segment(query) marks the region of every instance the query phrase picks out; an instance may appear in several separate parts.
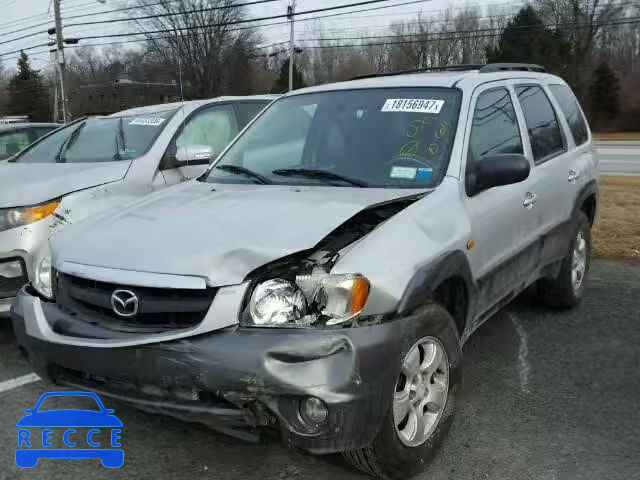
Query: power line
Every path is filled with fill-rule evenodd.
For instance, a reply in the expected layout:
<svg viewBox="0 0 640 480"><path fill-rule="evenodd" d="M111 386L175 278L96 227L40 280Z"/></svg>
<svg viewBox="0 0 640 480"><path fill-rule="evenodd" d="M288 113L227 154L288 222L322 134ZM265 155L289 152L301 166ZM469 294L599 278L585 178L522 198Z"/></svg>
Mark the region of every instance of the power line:
<svg viewBox="0 0 640 480"><path fill-rule="evenodd" d="M100 24L105 24L143 20L154 18L169 17L179 15L184 15L233 8L274 2L279 0L255 0L253 1L244 3L224 5L223 6L199 9L181 12L150 15L118 19L111 19L87 22L66 24L65 27L68 28L79 26L86 26ZM45 31L32 32L32 33L2 41L0 45L14 42L20 40L47 33L46 29ZM15 33L37 27L33 26L8 33ZM45 22L36 26L49 25L52 22ZM1 36L9 34L5 33L0 35ZM378 0L382 2L387 0Z"/></svg>
<svg viewBox="0 0 640 480"><path fill-rule="evenodd" d="M163 29L133 33L126 33L90 36L84 39L114 38L123 37L140 34L169 33L173 33L177 31L188 31L214 27L250 23L260 21L287 18L287 13L284 14L274 15L258 18L242 19L226 22L193 26L179 27L168 29ZM355 6L366 5L385 2L390 0L367 0L354 3L308 10L295 13L295 16L306 14L316 13L352 7Z"/></svg>
<svg viewBox="0 0 640 480"><path fill-rule="evenodd" d="M587 27L593 25L599 25L603 26L610 25L636 24L639 17L629 17L625 19L618 19L614 22L595 22L588 24L581 24L577 22L560 23L553 25L517 26L511 28L533 28L540 29L552 27L556 28L573 26L578 28ZM120 34L93 36L86 37L82 39L117 38L138 35L147 35L155 33L171 33L175 30L164 30L150 31ZM502 29L491 29L477 30L469 31L434 32L431 36L435 34L442 35L448 35L479 31L496 32L495 35L502 34ZM346 8L355 4L331 7L300 12L296 15L308 14L312 12L330 10L338 8ZM272 17L265 17L261 18L241 20L234 22L225 23L224 25L253 22L274 18ZM113 44L118 43L134 43L149 40L166 38L168 37L149 37L142 39L137 39L121 42L113 42ZM29 50L47 45L47 43L2 54L3 56L23 50ZM194 27L189 27L179 28L176 30L188 30L210 26L216 26L219 24ZM314 39L317 41L335 41L341 39L337 38L325 39ZM251 28L255 28L255 26L249 26L230 30L233 31ZM390 38L390 36L378 36L374 37L368 37L373 39L384 38ZM318 16L299 20L313 20L324 16ZM358 5L372 2L361 2L354 5ZM258 47L261 49L268 48L271 46ZM319 47L328 48L335 45ZM281 45L284 41L273 45ZM99 46L104 44L94 44L93 46ZM406 40L398 43L408 43ZM278 15L278 19L285 15ZM358 37L355 39L361 39L364 37ZM86 44L80 46L91 46ZM419 3L417 2L406 2L409 3ZM416 36L416 34L407 34L410 35ZM423 40L419 40L424 42L424 33ZM399 6L397 4L391 6Z"/></svg>
<svg viewBox="0 0 640 480"><path fill-rule="evenodd" d="M23 27L20 29L15 30L7 32L0 33L0 37L1 37L15 33L19 33L28 30L42 26L47 25L51 25L52 21L46 21L48 22L43 22L38 24L27 27ZM34 34L32 35L35 35L44 32L38 32Z"/></svg>
<svg viewBox="0 0 640 480"><path fill-rule="evenodd" d="M257 0L245 3L231 4L217 7L205 8L181 12L157 14L118 19L110 19L87 22L67 24L64 26L68 28L78 26L82 26L125 22L143 20L154 18L159 18L170 17L178 15L185 15L189 14L200 13L233 8L274 2L280 0ZM380 1L387 1L385 0L377 0Z"/></svg>

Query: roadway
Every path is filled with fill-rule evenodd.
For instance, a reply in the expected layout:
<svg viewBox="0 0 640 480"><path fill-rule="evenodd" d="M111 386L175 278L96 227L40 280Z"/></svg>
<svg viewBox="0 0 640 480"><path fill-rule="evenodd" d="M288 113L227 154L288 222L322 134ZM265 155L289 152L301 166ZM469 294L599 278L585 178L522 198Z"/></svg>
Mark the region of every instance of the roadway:
<svg viewBox="0 0 640 480"><path fill-rule="evenodd" d="M638 326L640 306L640 268L596 260L592 269L583 305L574 311L556 312L544 308L531 298L521 298L494 317L475 333L464 347L464 387L453 426L439 454L419 479L468 480L640 480L640 416L637 409L640 396L640 330ZM25 409L33 407L41 394L55 388L30 375L31 369L19 353L8 322L0 325L0 479L27 479L46 480L91 478L97 480L138 478L143 479L280 480L285 479L342 480L367 478L349 470L338 456L316 457L287 448L277 441L257 445L247 444L214 432L205 427L143 412L104 399L106 408L112 408L123 423L122 442L125 453L124 467L114 470L103 469L98 460L41 460L36 468L19 470L14 463L14 450L18 444L16 423Z"/></svg>
<svg viewBox="0 0 640 480"><path fill-rule="evenodd" d="M606 142L596 142L596 146L600 155L600 166L599 170L601 175L640 175L640 141L608 141Z"/></svg>

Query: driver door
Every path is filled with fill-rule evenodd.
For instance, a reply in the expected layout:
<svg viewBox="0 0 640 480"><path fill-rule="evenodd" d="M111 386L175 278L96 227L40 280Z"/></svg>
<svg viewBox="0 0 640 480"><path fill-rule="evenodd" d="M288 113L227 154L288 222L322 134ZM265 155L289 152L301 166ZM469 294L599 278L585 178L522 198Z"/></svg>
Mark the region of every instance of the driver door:
<svg viewBox="0 0 640 480"><path fill-rule="evenodd" d="M233 106L229 104L217 104L198 110L189 117L172 141L162 162L161 170L168 185L174 184L194 178L203 173L207 166L201 163L204 158L208 156L209 163L214 160L238 133L238 124ZM195 161L196 165L189 165L189 161Z"/></svg>
<svg viewBox="0 0 640 480"><path fill-rule="evenodd" d="M526 154L524 124L516 110L511 88L505 85L477 89L472 100L473 111L467 129L470 133L467 141L466 170L465 176L466 190L463 194L471 229L469 240L473 242L467 253L469 261L479 285L477 311L482 313L510 294L537 267L538 257L530 250L535 243L537 217L535 205L527 200L531 195L531 178L519 183L486 189L474 194L472 185L475 163L496 154Z"/></svg>

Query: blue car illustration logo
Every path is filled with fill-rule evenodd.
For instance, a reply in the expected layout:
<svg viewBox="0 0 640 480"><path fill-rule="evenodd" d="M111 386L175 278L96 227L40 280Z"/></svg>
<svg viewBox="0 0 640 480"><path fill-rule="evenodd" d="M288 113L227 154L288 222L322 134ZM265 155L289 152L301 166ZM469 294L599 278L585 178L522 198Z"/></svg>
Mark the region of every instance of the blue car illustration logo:
<svg viewBox="0 0 640 480"><path fill-rule="evenodd" d="M95 393L76 391L62 391L43 394L34 408L25 410L26 415L17 422L18 432L18 447L15 452L15 464L21 468L34 468L40 459L100 459L105 468L120 468L124 462L124 452L120 444L122 422L113 414L114 410L106 409ZM83 403L88 403L90 409L46 409L47 405L68 401L65 399L78 401L80 396Z"/></svg>

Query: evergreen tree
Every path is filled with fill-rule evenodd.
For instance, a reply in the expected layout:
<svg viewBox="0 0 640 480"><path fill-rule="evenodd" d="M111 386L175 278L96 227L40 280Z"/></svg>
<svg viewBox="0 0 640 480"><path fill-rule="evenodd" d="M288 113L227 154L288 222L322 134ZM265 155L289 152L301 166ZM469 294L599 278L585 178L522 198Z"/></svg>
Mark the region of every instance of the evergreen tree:
<svg viewBox="0 0 640 480"><path fill-rule="evenodd" d="M10 80L8 86L9 99L6 110L9 115L24 115L28 116L30 121L51 121L51 109L49 93L44 81L38 70L32 70L28 56L22 51L18 63L18 71Z"/></svg>
<svg viewBox="0 0 640 480"><path fill-rule="evenodd" d="M588 101L591 123L594 129L600 129L605 128L618 116L619 110L619 105L620 83L615 73L607 63L603 62L595 69L593 76L593 80L589 88L588 97Z"/></svg>
<svg viewBox="0 0 640 480"><path fill-rule="evenodd" d="M518 13L508 24L503 31L497 47L493 48L489 47L486 51L488 62L492 63L499 62L534 63L543 66L549 71L561 75L565 69L570 51L570 47L567 41L558 33L547 28L533 7L529 5L521 9Z"/></svg>
<svg viewBox="0 0 640 480"><path fill-rule="evenodd" d="M272 93L284 93L288 92L289 86L289 59L287 59L282 64L278 78L276 80L272 89ZM306 87L302 74L301 74L294 62L293 71L293 90Z"/></svg>

